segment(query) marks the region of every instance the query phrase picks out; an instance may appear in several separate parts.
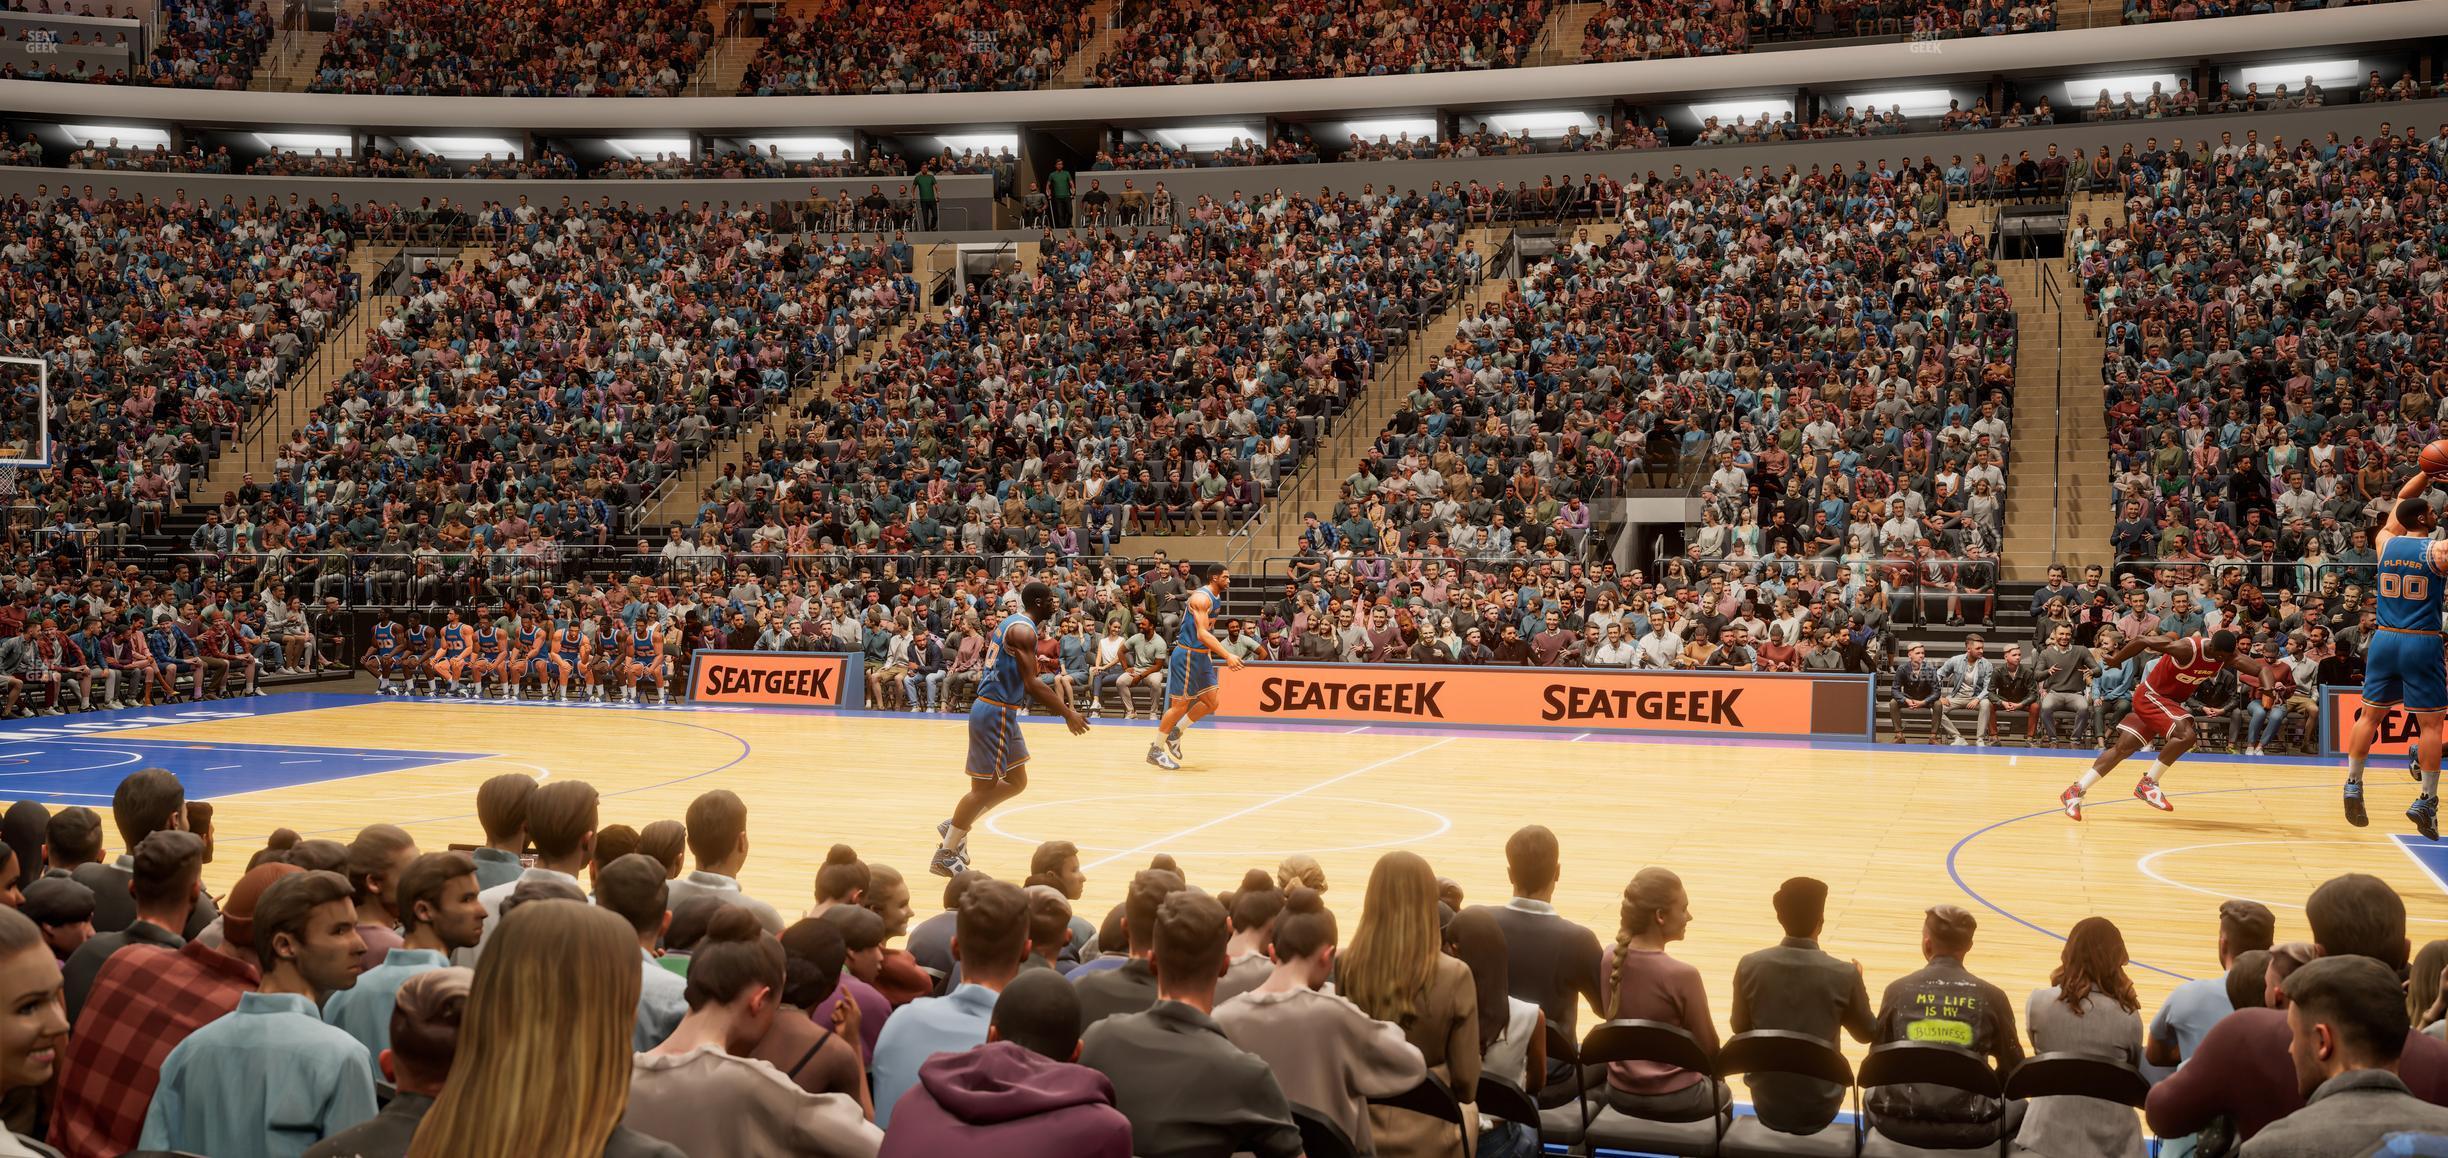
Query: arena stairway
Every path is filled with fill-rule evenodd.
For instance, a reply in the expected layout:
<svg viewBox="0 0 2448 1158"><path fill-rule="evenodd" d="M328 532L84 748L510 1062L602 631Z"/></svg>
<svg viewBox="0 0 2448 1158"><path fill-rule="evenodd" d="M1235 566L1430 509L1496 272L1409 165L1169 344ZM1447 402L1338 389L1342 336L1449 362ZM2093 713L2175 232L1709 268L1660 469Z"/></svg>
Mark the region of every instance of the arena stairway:
<svg viewBox="0 0 2448 1158"><path fill-rule="evenodd" d="M1369 380L1303 449L1302 458L1279 481L1255 522L1244 523L1230 535L1167 535L1138 530L1121 538L1115 553L1138 558L1162 549L1174 558L1243 560L1236 565L1255 570L1251 561L1294 553L1304 513L1328 514L1337 502L1342 480L1356 470L1428 363L1448 349L1465 317L1481 303L1506 291L1512 227L1470 228L1460 236L1489 257L1481 281L1456 291L1451 301L1415 329L1393 336ZM1592 227L1601 242L1612 235L1610 227Z"/></svg>
<svg viewBox="0 0 2448 1158"><path fill-rule="evenodd" d="M704 454L651 496L632 525L645 528L693 522L704 489L720 477L723 465L743 463L768 432L778 435L807 421L808 408L820 398L841 390L851 382L868 355L889 350L911 332L942 323L947 307L931 289L951 273L958 258L955 245L939 243L916 248L913 275L930 292L922 292L914 309L838 359L836 365L806 376L786 399L737 424L728 424L730 433L709 446Z"/></svg>

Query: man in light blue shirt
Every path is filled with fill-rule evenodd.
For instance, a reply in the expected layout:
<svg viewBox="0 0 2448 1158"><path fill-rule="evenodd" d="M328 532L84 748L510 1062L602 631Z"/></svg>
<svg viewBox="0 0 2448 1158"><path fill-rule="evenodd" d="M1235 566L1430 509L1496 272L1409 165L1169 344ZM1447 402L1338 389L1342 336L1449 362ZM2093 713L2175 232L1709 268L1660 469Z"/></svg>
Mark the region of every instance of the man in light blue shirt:
<svg viewBox="0 0 2448 1158"><path fill-rule="evenodd" d="M2172 991L2151 1022L2145 1048L2145 1074L2157 1082L2191 1059L2213 1026L2234 1011L2227 992L2225 973L2244 952L2270 949L2274 940L2274 915L2267 906L2251 900L2229 899L2221 904L2218 940L2221 974L2185 982ZM2195 1138L2190 1135L2162 1140L2161 1158L2187 1158L2195 1152Z"/></svg>
<svg viewBox="0 0 2448 1158"><path fill-rule="evenodd" d="M321 1012L326 1023L347 1032L364 1046L371 1061L379 1068L381 1054L389 1047L389 1026L399 987L415 974L448 965L451 952L478 944L485 924L474 860L463 852L422 854L401 873L396 899L405 942L389 951L382 964L359 975L354 986L330 993Z"/></svg>
<svg viewBox="0 0 2448 1158"><path fill-rule="evenodd" d="M960 898L953 948L965 982L942 998L920 998L901 1008L886 1022L872 1058L872 1092L875 1124L889 1128L892 1106L917 1083L919 1067L936 1054L964 1052L985 1043L996 1000L1030 953L1026 893L1009 882L981 881L972 884Z"/></svg>
<svg viewBox="0 0 2448 1158"><path fill-rule="evenodd" d="M202 1027L166 1057L141 1132L139 1148L255 1158L298 1158L317 1141L375 1116L373 1067L363 1046L346 1032L322 1022L317 1005L322 996L354 985L363 953L350 882L335 872L294 873L271 886L257 903L253 921L262 974L259 990L243 995L236 1010Z"/></svg>
<svg viewBox="0 0 2448 1158"><path fill-rule="evenodd" d="M668 1038L687 1014L686 980L657 963L654 947L669 924L669 890L663 863L644 853L630 853L614 859L595 874L597 904L627 920L636 933L640 949L642 981L633 1037L635 1051L648 1052Z"/></svg>

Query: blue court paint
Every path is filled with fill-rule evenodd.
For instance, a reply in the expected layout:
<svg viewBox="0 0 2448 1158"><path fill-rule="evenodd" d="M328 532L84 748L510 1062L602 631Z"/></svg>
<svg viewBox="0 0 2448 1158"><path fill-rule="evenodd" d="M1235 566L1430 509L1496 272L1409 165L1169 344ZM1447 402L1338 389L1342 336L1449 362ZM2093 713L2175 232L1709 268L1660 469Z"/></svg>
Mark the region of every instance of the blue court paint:
<svg viewBox="0 0 2448 1158"><path fill-rule="evenodd" d="M2423 839L2419 834L2398 833L2391 835L2391 840L2414 861L2435 884L2448 892L2448 842L2440 842Z"/></svg>
<svg viewBox="0 0 2448 1158"><path fill-rule="evenodd" d="M29 799L56 804L106 805L122 778L138 768L159 767L177 774L192 799L207 799L480 758L488 754L257 742L224 742L154 734L159 728L338 707L317 694L292 694L181 707L139 708L0 723L0 799Z"/></svg>

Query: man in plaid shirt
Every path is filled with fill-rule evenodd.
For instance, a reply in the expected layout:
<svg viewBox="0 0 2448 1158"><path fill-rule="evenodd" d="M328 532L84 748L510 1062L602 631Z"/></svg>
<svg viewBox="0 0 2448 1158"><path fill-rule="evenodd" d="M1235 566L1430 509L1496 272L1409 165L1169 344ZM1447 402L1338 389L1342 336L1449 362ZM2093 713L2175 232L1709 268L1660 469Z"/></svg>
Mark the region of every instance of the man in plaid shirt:
<svg viewBox="0 0 2448 1158"><path fill-rule="evenodd" d="M114 1158L137 1147L165 1057L190 1034L236 1009L241 996L259 985L252 924L255 902L274 880L302 870L293 865L267 864L250 871L233 890L222 918L226 949L212 950L192 940L178 951L138 950L114 954L101 970L78 1018L62 1062L48 1142L69 1158Z"/></svg>

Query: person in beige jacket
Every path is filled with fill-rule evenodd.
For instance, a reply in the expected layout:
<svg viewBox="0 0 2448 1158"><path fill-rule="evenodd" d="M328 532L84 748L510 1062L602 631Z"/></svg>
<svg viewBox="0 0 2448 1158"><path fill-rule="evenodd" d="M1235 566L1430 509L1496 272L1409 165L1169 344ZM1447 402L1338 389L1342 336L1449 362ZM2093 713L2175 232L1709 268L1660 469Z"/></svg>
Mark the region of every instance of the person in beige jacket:
<svg viewBox="0 0 2448 1158"><path fill-rule="evenodd" d="M1366 1099L1397 1095L1418 1085L1428 1073L1424 1057L1396 1025L1373 1019L1336 993L1329 982L1337 945L1336 921L1315 891L1297 887L1288 892L1272 933L1273 973L1255 989L1218 1005L1213 1016L1233 1044L1267 1061L1288 1100L1333 1120L1364 1153L1374 1150Z"/></svg>
<svg viewBox="0 0 2448 1158"><path fill-rule="evenodd" d="M883 1133L867 1120L856 1099L840 1094L809 1094L768 1063L749 1057L779 1011L785 978L785 953L749 910L726 905L718 909L690 959L689 1012L672 1035L652 1051L635 1055L625 1127L674 1145L692 1158L733 1158L740 1155L786 1155L831 1158L876 1158Z"/></svg>
<svg viewBox="0 0 2448 1158"><path fill-rule="evenodd" d="M1335 962L1337 989L1365 1014L1401 1026L1406 1039L1418 1049L1432 1072L1463 1098L1476 1095L1482 1062L1476 986L1469 966L1441 951L1436 875L1423 858L1404 849L1384 855L1371 872L1354 941ZM1369 1113L1377 1158L1463 1158L1469 1148L1455 1127L1425 1114L1373 1105Z"/></svg>

